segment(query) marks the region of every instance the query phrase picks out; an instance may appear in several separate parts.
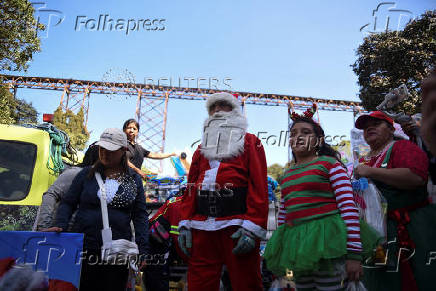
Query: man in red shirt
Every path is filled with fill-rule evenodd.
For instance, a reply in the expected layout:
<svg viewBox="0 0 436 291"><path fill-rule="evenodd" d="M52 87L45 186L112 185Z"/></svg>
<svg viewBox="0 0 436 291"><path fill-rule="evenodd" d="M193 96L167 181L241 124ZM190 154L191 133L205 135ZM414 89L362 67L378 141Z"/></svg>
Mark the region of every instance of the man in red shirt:
<svg viewBox="0 0 436 291"><path fill-rule="evenodd" d="M188 186L183 197L180 209L181 220L179 224L179 246L189 256L188 271L188 282L189 290L218 290L222 266L227 265L233 290L263 290L260 269L259 240L265 238L266 233L268 208L267 171L264 149L259 139L254 135L246 132L247 122L240 109L240 104L235 97L227 93L217 93L209 96L206 104L209 115L204 124L202 143L194 153L188 179Z"/></svg>

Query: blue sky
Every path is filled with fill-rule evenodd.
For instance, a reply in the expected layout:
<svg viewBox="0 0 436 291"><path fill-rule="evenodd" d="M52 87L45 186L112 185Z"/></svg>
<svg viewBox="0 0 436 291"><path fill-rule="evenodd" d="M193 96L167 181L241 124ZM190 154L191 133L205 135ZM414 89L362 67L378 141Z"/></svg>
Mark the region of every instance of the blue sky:
<svg viewBox="0 0 436 291"><path fill-rule="evenodd" d="M137 82L144 82L144 78L217 78L222 89L229 89L221 83L227 77L232 90L290 94L294 95L351 100L358 100L357 79L349 66L356 60L355 51L365 35L360 29L364 24L373 23L372 11L383 1L299 1L285 0L263 1L257 0L225 1L135 1L120 1L48 0L45 7L60 11L65 18L63 22L54 27L56 17L52 17L52 22L42 40L41 52L35 54L28 71L19 73L30 76L43 76L101 81L106 72L127 70L133 74ZM200 137L203 120L207 117L203 101L191 101L169 100L165 151L184 150ZM107 127L121 127L124 120L134 117L136 98L110 97L91 93L88 128L91 132L91 141L97 140L101 132ZM286 107L247 105L246 112L251 133L268 132L262 136L277 135L287 127ZM126 35L125 31L99 31L87 29L81 23L79 31L75 29L77 17L82 20L97 19L102 14L114 19L163 19L164 30L148 31L142 28ZM41 114L54 112L59 103L62 92L24 89L19 89L17 96L31 102ZM348 136L353 124L352 113L321 111L319 115L326 134ZM411 11L404 14L400 24L409 17L417 16L436 6L436 0L396 1L396 8ZM264 143L268 164L277 163L284 164L287 160L287 148ZM395 5L382 6L378 13L378 30L382 29L387 15L391 15L391 23L398 23L398 13L387 10ZM42 21L47 21L47 14L40 13ZM171 170L170 164L166 162L165 170Z"/></svg>

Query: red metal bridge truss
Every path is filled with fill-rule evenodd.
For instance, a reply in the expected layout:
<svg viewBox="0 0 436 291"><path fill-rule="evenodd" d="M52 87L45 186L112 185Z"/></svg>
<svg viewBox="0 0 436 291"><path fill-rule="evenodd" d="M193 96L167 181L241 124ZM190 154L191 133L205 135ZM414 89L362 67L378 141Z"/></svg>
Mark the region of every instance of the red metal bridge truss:
<svg viewBox="0 0 436 291"><path fill-rule="evenodd" d="M233 92L225 90L194 88L187 88L163 86L157 86L149 84L123 83L67 79L44 77L36 77L5 75L0 75L0 80L3 86L7 86L15 95L18 88L40 89L62 91L60 105L64 111L69 110L76 112L82 108L84 113L85 121L85 126L87 125L89 108L89 99L91 94L122 95L137 96L137 103L135 115L140 125L140 131L138 137L139 142L146 148L155 152L164 152L165 144L165 136L167 116L168 99L197 100L206 100L209 94L225 91L237 95L243 106L249 104L268 106L290 106L298 110L304 110L316 102L319 110L338 111L343 111L356 113L364 111L360 102L330 99L326 99L278 94L271 94L247 92ZM151 168L160 171L162 170L162 161L156 161L150 160Z"/></svg>

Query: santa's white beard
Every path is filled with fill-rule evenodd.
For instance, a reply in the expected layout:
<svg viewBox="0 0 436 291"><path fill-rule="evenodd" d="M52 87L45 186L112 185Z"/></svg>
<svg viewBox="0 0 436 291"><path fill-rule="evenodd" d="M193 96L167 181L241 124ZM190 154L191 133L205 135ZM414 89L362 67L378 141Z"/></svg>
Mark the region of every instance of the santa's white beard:
<svg viewBox="0 0 436 291"><path fill-rule="evenodd" d="M233 110L229 112L218 112L206 119L204 126L201 148L200 149L202 154L209 160L220 160L235 157L243 153L245 136L248 124L245 117L236 110Z"/></svg>

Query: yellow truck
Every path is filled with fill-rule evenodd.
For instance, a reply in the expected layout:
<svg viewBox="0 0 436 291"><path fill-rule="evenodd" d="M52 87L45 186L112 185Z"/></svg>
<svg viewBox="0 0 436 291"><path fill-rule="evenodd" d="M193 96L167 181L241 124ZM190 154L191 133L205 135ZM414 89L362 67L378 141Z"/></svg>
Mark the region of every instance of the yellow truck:
<svg viewBox="0 0 436 291"><path fill-rule="evenodd" d="M54 166L52 157L53 153L50 134L44 130L36 128L30 128L22 126L0 124L0 230L31 230L36 216L38 206L41 204L43 194L55 180L59 173L53 170Z"/></svg>

